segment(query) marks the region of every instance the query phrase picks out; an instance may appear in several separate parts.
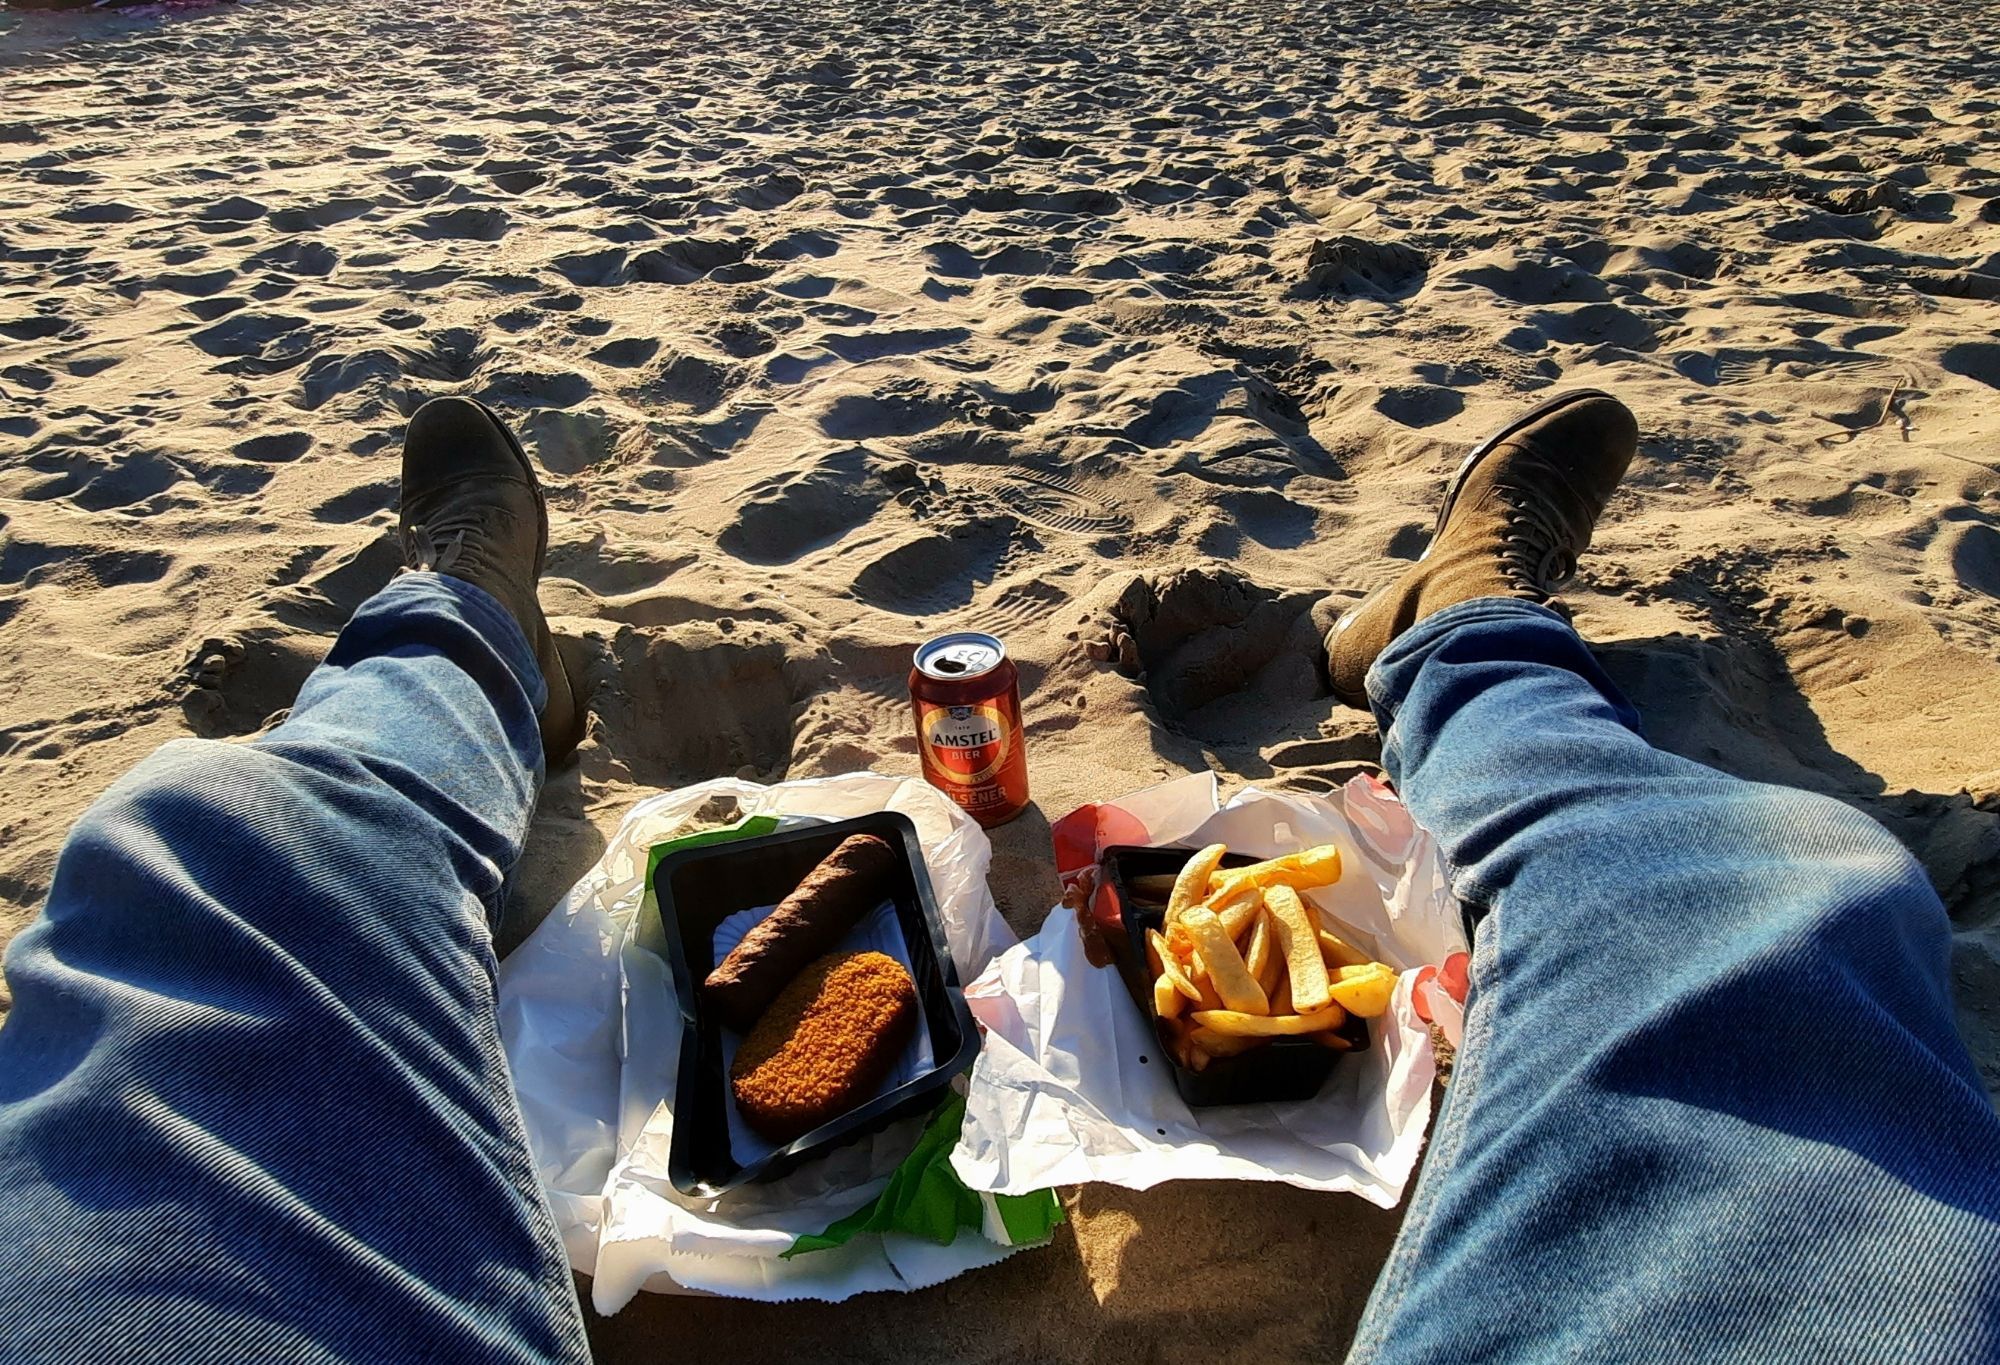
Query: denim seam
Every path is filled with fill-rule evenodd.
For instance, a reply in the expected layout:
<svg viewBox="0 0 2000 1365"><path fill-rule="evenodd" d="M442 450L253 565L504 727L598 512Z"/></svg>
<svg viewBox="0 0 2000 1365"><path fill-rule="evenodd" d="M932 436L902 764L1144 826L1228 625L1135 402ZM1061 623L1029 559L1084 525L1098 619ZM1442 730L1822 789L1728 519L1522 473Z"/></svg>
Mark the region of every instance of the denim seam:
<svg viewBox="0 0 2000 1365"><path fill-rule="evenodd" d="M1490 912L1496 909L1497 890L1488 886L1475 874L1465 871L1452 859L1440 850L1447 874L1447 883L1453 895L1463 905L1477 906Z"/></svg>
<svg viewBox="0 0 2000 1365"><path fill-rule="evenodd" d="M1439 1133L1399 1236L1387 1285L1389 1296L1383 1303L1380 1314L1369 1314L1379 1323L1388 1323L1407 1298L1439 1190L1448 1182L1474 1118L1471 1113L1478 1103L1489 1029L1479 1027L1462 1034L1459 1056L1461 1060L1451 1079L1453 1119L1446 1131ZM1502 972L1499 910L1494 906L1484 929L1492 935L1492 963L1487 1018L1497 1009Z"/></svg>

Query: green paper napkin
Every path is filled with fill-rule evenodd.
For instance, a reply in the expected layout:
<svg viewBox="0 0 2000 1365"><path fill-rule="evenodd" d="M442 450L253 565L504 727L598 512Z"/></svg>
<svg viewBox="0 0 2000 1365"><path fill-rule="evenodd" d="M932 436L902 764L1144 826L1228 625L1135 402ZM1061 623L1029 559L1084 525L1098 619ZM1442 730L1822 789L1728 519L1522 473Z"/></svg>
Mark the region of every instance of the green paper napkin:
<svg viewBox="0 0 2000 1365"><path fill-rule="evenodd" d="M651 846L649 850L646 887L650 893L652 874L661 860L669 854L684 850L773 833L778 829L780 821L775 817L755 815L732 826L704 831Z"/></svg>
<svg viewBox="0 0 2000 1365"><path fill-rule="evenodd" d="M892 1175L888 1185L872 1203L815 1234L802 1235L781 1257L787 1258L844 1245L859 1233L897 1231L917 1235L942 1246L952 1243L963 1229L972 1229L1003 1245L1022 1245L1046 1240L1065 1217L1052 1189L1019 1196L978 1194L966 1188L950 1167L949 1156L957 1142L965 1110L965 1098L954 1094L930 1121L914 1149Z"/></svg>

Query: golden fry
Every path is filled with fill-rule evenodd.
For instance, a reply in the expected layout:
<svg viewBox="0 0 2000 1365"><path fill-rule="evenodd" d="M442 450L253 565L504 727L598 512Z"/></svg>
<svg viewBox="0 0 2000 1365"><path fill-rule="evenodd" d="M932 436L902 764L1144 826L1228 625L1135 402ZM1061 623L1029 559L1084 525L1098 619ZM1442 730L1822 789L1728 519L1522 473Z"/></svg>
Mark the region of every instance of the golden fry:
<svg viewBox="0 0 2000 1365"><path fill-rule="evenodd" d="M1224 1007L1222 1001L1213 984L1212 979L1200 956L1196 954L1187 973L1187 978L1196 988L1198 993L1194 1002L1198 1008L1209 1009Z"/></svg>
<svg viewBox="0 0 2000 1365"><path fill-rule="evenodd" d="M1282 975L1274 991L1269 992L1271 1001L1271 1014L1274 1016L1299 1013L1294 1004L1291 978ZM1282 960L1274 955L1274 963L1282 965Z"/></svg>
<svg viewBox="0 0 2000 1365"><path fill-rule="evenodd" d="M1240 953L1218 917L1206 907L1198 905L1188 908L1181 922L1195 942L1197 952L1216 991L1227 1009L1262 1015L1268 1011L1268 997L1256 979L1249 972Z"/></svg>
<svg viewBox="0 0 2000 1365"><path fill-rule="evenodd" d="M1339 880L1342 870L1339 851L1334 845L1322 845L1300 852L1242 867L1217 872L1211 884L1211 897L1246 886L1266 888L1276 885L1286 885L1298 890L1303 890L1332 885Z"/></svg>
<svg viewBox="0 0 2000 1365"><path fill-rule="evenodd" d="M1259 1015L1229 1010L1196 1011L1190 1017L1195 1025L1229 1035L1249 1037L1271 1037L1309 1034L1340 1027L1347 1015L1339 1005L1329 1005L1326 1009L1307 1015Z"/></svg>
<svg viewBox="0 0 2000 1365"><path fill-rule="evenodd" d="M1258 976L1259 983L1264 989L1267 997L1274 999L1285 976L1285 959L1277 943L1275 925L1266 929L1269 947L1265 964ZM1259 919L1270 920L1267 910Z"/></svg>
<svg viewBox="0 0 2000 1365"><path fill-rule="evenodd" d="M1174 923L1186 909L1202 900L1206 893L1209 881L1227 850L1226 844L1217 843L1199 849L1183 866L1174 883L1167 905L1165 919L1168 924Z"/></svg>
<svg viewBox="0 0 2000 1365"><path fill-rule="evenodd" d="M1162 973L1154 982L1154 1001L1156 1013L1160 1018L1171 1019L1181 1014L1187 1003L1187 998L1176 987L1169 977Z"/></svg>
<svg viewBox="0 0 2000 1365"><path fill-rule="evenodd" d="M1301 903L1307 920L1313 932L1315 938L1323 925L1323 916L1318 906L1307 896L1301 894Z"/></svg>
<svg viewBox="0 0 2000 1365"><path fill-rule="evenodd" d="M1186 998L1200 1004L1204 995L1184 970L1180 962L1171 951L1164 937L1157 931L1149 930L1147 936L1149 950L1159 963L1161 972Z"/></svg>
<svg viewBox="0 0 2000 1365"><path fill-rule="evenodd" d="M1159 976L1164 970L1164 963L1166 955L1164 948L1164 940L1156 931L1148 930L1144 937L1148 967L1152 975Z"/></svg>
<svg viewBox="0 0 2000 1365"><path fill-rule="evenodd" d="M1262 982L1274 948L1274 941L1268 914L1260 912L1253 921L1244 955L1247 969Z"/></svg>
<svg viewBox="0 0 2000 1365"><path fill-rule="evenodd" d="M1372 959L1323 926L1317 932L1317 940L1327 965L1334 968L1363 965Z"/></svg>
<svg viewBox="0 0 2000 1365"><path fill-rule="evenodd" d="M1261 892L1256 887L1240 887L1224 895L1211 897L1205 904L1215 911L1232 939L1241 938L1244 932L1253 925L1262 908Z"/></svg>
<svg viewBox="0 0 2000 1365"><path fill-rule="evenodd" d="M1213 1057L1224 1057L1237 1055L1264 1045L1270 1040L1264 1038L1233 1036L1202 1027L1195 1027L1190 1034L1191 1043Z"/></svg>
<svg viewBox="0 0 2000 1365"><path fill-rule="evenodd" d="M1264 890L1266 907L1273 924L1277 941L1285 960L1291 987L1291 998L1298 1013L1311 1013L1323 1008L1333 999L1325 964L1309 914L1299 893L1289 886L1277 885Z"/></svg>
<svg viewBox="0 0 2000 1365"><path fill-rule="evenodd" d="M1368 1018L1380 1016L1387 1010L1397 984L1397 973L1385 964L1369 962L1356 966L1345 966L1337 969L1331 988L1332 997L1340 1005L1360 1017Z"/></svg>

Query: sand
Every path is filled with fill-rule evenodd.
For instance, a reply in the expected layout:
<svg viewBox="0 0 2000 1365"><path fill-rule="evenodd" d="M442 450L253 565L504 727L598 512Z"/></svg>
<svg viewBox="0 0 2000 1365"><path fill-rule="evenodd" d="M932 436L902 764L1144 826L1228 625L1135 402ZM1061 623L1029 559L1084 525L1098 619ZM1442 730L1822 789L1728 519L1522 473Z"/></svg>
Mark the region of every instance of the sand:
<svg viewBox="0 0 2000 1365"><path fill-rule="evenodd" d="M507 936L517 937L595 855L621 812L646 791L714 776L917 770L902 680L913 643L952 627L996 630L1021 661L1038 808L996 835L995 889L1016 928L1032 930L1054 898L1045 825L1075 804L1185 771L1317 791L1378 756L1371 724L1323 695L1308 654L1314 604L1380 582L1423 548L1436 495L1466 444L1550 385L1611 387L1638 411L1646 437L1570 601L1663 743L1733 771L1836 794L1886 821L1926 863L1955 916L1960 1017L1989 1086L2000 1087L2000 332L2000 60L1975 46L1984 4L1633 7L1606 3L1107 5L521 3L459 7L280 0L180 14L0 15L0 771L0 934L35 913L66 826L121 770L170 737L251 735L281 712L348 613L391 574L400 424L426 395L470 392L516 420L545 472L554 523L544 600L590 687L590 740L545 793ZM1180 1186L1140 1196L1084 1188L1054 1247L927 1294L797 1310L650 1299L601 1330L608 1354L664 1355L691 1334L728 1333L743 1359L830 1359L1331 1358L1343 1347L1394 1220L1353 1200L1236 1186Z"/></svg>

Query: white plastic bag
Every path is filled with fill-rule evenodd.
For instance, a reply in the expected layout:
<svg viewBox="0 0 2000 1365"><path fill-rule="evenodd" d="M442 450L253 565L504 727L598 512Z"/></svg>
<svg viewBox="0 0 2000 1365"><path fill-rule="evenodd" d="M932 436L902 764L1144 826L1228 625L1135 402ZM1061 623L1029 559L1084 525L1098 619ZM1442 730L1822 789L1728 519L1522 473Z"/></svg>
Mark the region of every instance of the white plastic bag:
<svg viewBox="0 0 2000 1365"><path fill-rule="evenodd" d="M768 1187L749 1187L725 1209L674 1192L666 1175L681 1024L665 962L631 942L652 847L686 832L695 814L722 797L735 801L736 817L772 816L784 825L895 810L915 823L959 979L969 982L1014 941L986 886L991 847L979 826L923 780L859 773L768 786L724 778L648 799L632 808L598 862L499 969L501 1037L522 1107L530 1146L574 1266L593 1275L593 1301L600 1312L614 1312L643 1286L667 1291L677 1285L754 1298L842 1298L865 1290L918 1288L998 1259L1012 1250L969 1236L945 1248L894 1234L787 1261L777 1259L801 1231L816 1231L868 1203L912 1146L923 1119L908 1119L875 1138L841 1150Z"/></svg>
<svg viewBox="0 0 2000 1365"><path fill-rule="evenodd" d="M1371 1028L1371 1048L1344 1061L1319 1095L1310 1101L1191 1110L1180 1098L1151 1026L1136 1007L1116 970L1088 964L1072 910L1058 905L1037 936L1004 953L967 991L968 1002L988 1033L973 1075L954 1168L970 1189L1006 1194L1092 1180L1140 1189L1172 1179L1220 1178L1279 1181L1306 1188L1352 1192L1385 1208L1396 1204L1418 1157L1429 1117L1435 1066L1429 1029L1414 992L1437 973L1422 970L1465 951L1463 927L1434 845L1381 785L1361 778L1330 798L1246 789L1217 811L1213 781L1199 774L1108 804L1144 828L1146 844L1226 842L1233 851L1266 858L1329 842L1340 848L1344 874L1336 885L1307 894L1367 952L1402 972L1390 1011Z"/></svg>

